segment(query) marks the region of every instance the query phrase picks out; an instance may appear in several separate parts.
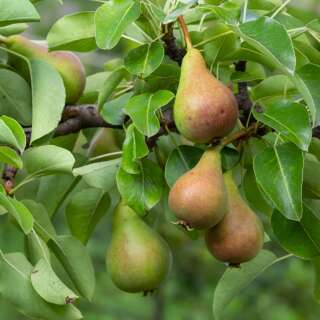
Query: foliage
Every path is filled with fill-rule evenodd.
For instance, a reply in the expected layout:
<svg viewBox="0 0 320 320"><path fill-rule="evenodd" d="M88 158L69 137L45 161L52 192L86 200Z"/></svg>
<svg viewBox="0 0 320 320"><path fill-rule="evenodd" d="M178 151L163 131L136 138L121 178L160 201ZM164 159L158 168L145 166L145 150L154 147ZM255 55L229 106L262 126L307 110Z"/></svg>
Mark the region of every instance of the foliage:
<svg viewBox="0 0 320 320"><path fill-rule="evenodd" d="M313 269L319 274L320 147L319 143L320 107L320 25L315 8L301 8L294 2L277 0L257 1L250 0L164 1L114 0L106 2L95 1L54 21L46 33L49 51L64 50L76 52L86 63L84 53L114 54L119 58L93 67L94 73L87 76L85 89L76 106L65 106L66 93L61 75L53 66L40 59L29 59L9 49L6 44L7 37L18 34L40 21L40 8L50 8L46 2L26 0L0 0L0 163L3 179L0 192L1 233L14 235L15 246L0 242L0 298L7 301L27 317L39 319L80 319L91 301L102 308L104 291L115 297L120 294L112 288L103 290L100 282L107 283L103 261L107 238L102 238L103 246L94 236L110 232L110 214L120 197L143 218L155 227L170 243L177 263L171 276L187 293L197 287L197 276L184 262L194 266L199 274L212 271L201 265L215 264L199 248L200 233L183 231L169 223L174 219L167 205L168 193L175 181L185 172L195 166L202 154L205 146L190 143L177 133L171 111L178 83L184 42L176 19L183 14L187 23L194 46L202 52L210 71L231 87L239 102L240 120L233 133L221 141L223 170L233 170L237 175L240 189L251 207L262 219L268 240L263 251L253 260L245 263L240 270L215 266L217 274L206 279L213 283L202 285L201 298L213 292L214 282L218 282L213 297L213 312L215 319L223 318L226 305L258 276L249 296L253 299L264 291L264 280L271 289L278 284L268 282L268 274L284 268L283 260L295 256L289 265L308 272ZM165 287L153 299L160 304L165 292L173 300L177 287ZM129 303L134 319L148 317ZM235 316L240 308L234 302L230 308L230 317ZM315 299L319 300L319 278L315 277ZM206 319L210 308L207 303L199 313ZM193 252L185 249L192 241L199 251ZM181 314L171 306L170 313L178 319ZM192 304L192 293L184 298ZM102 126L108 136L100 135ZM91 153L100 144L98 154ZM12 59L18 60L19 64L12 65ZM18 66L24 65L24 73Z"/></svg>

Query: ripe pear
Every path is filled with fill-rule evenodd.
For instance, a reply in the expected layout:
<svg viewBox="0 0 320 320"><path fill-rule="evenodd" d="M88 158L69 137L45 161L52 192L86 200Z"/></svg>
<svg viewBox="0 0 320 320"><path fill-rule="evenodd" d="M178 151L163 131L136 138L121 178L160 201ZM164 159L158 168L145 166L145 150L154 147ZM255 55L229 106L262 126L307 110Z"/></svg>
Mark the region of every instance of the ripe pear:
<svg viewBox="0 0 320 320"><path fill-rule="evenodd" d="M115 285L120 289L124 291L133 293L138 292L142 292L146 293L154 291L166 277L171 267L171 253L169 247L165 241L136 214L137 213L121 201L115 210L113 219L111 243L108 249L106 258L107 268Z"/></svg>
<svg viewBox="0 0 320 320"><path fill-rule="evenodd" d="M214 139L226 136L235 126L238 116L238 109L237 102L231 90L213 76L206 67L206 64L199 50L193 48L189 48L182 62L180 80L176 96L174 107L174 119L177 127L181 134L191 141L197 143L208 143Z"/></svg>
<svg viewBox="0 0 320 320"><path fill-rule="evenodd" d="M19 54L31 59L31 58L42 59L54 67L60 74L64 82L66 93L66 103L71 104L76 103L81 96L84 90L86 80L84 67L79 58L73 53L69 51L56 51L48 52L47 45L34 42L23 36L19 35L14 35L3 40L7 47L9 49ZM11 55L9 59L9 63L18 70L20 69L25 76L27 73L24 66L21 65L21 60Z"/></svg>
<svg viewBox="0 0 320 320"><path fill-rule="evenodd" d="M259 219L242 198L232 177L231 171L224 175L227 190L229 207L228 212L222 221L214 227L208 230L205 237L207 247L213 256L222 261L227 262L231 265L237 266L244 262L248 261L255 257L263 246L264 232L262 224Z"/></svg>
<svg viewBox="0 0 320 320"><path fill-rule="evenodd" d="M203 155L195 167L180 177L175 183L169 193L169 206L181 223L182 224L195 229L207 229L217 224L224 216L227 212L228 205L226 192L221 165L220 148L209 148Z"/></svg>

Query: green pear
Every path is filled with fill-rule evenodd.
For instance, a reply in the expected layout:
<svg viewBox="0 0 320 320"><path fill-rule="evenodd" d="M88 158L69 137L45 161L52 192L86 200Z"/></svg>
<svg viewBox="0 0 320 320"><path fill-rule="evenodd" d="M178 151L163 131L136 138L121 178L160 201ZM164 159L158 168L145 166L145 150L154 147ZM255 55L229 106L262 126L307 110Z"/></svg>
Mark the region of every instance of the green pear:
<svg viewBox="0 0 320 320"><path fill-rule="evenodd" d="M106 262L108 270L115 285L120 289L124 291L133 293L138 292L142 292L146 293L151 292L158 288L161 283L166 277L170 269L172 257L169 247L165 241L136 214L137 213L121 201L115 210L113 220L111 242L107 252Z"/></svg>
<svg viewBox="0 0 320 320"><path fill-rule="evenodd" d="M66 93L66 103L71 104L76 103L84 91L86 79L84 67L79 58L73 53L69 51L56 51L48 52L48 49L46 45L32 41L25 37L20 35L14 35L3 40L7 47L9 49L27 58L32 59L30 58L42 59L54 67L60 74L64 82ZM29 73L21 62L21 59L18 59L11 54L8 62L15 68L21 71L24 76Z"/></svg>
<svg viewBox="0 0 320 320"><path fill-rule="evenodd" d="M262 224L258 217L250 208L242 198L233 179L231 171L224 175L227 190L229 207L228 212L222 221L214 227L208 230L205 237L207 247L211 254L219 260L230 264L231 265L237 266L242 263L250 260L256 256L263 246L264 238L264 232Z"/></svg>
<svg viewBox="0 0 320 320"><path fill-rule="evenodd" d="M215 138L220 138L226 136L235 126L238 116L238 109L237 102L231 90L213 76L206 67L206 64L199 50L193 48L189 48L182 62L180 80L176 96L174 107L174 119L179 132L189 140L198 143L207 143L211 141Z"/></svg>
<svg viewBox="0 0 320 320"><path fill-rule="evenodd" d="M180 177L175 183L169 193L169 206L178 219L182 224L195 229L207 229L217 224L224 216L227 212L228 207L226 190L221 165L220 148L209 148L203 155L195 167Z"/></svg>

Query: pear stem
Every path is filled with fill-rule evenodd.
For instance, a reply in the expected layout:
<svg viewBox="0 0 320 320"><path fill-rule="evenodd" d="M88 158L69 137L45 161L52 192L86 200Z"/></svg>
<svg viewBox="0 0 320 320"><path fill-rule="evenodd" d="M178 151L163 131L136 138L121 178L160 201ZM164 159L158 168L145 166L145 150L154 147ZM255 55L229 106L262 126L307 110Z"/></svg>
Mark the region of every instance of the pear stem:
<svg viewBox="0 0 320 320"><path fill-rule="evenodd" d="M242 138L248 137L255 133L260 125L259 123L257 128L256 123L254 123L254 124L247 128L242 129L228 136L221 140L220 144L221 146L225 146L233 142Z"/></svg>
<svg viewBox="0 0 320 320"><path fill-rule="evenodd" d="M191 49L193 47L190 35L188 29L188 28L186 24L183 16L179 16L178 19L179 24L181 29L187 46L187 50Z"/></svg>

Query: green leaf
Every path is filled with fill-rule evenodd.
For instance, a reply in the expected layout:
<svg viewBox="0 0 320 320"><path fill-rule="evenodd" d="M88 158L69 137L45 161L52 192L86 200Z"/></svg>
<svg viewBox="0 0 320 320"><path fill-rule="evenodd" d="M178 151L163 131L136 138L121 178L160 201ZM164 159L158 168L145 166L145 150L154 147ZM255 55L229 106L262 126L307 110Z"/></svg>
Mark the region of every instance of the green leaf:
<svg viewBox="0 0 320 320"><path fill-rule="evenodd" d="M262 250L254 259L248 262L241 264L241 268L227 268L227 269L222 276L215 290L213 302L213 312L215 320L224 319L223 314L227 306L232 300L235 296L239 294L244 289L255 279L261 274L268 268L274 264L282 260L282 258L277 259L277 257L271 252L266 250Z"/></svg>
<svg viewBox="0 0 320 320"><path fill-rule="evenodd" d="M215 26L207 29L203 32L201 32L201 41L195 44L195 47L201 46L201 43L205 43L203 47L204 51L204 55L205 59L209 66L212 66L221 60L225 59L225 56L229 55L233 52L238 48L238 42L237 37L226 25L218 22Z"/></svg>
<svg viewBox="0 0 320 320"><path fill-rule="evenodd" d="M114 186L116 174L120 166L121 159L116 159L107 161L94 163L77 168L72 171L75 176L82 176L84 180L88 185L98 189L102 189L107 192Z"/></svg>
<svg viewBox="0 0 320 320"><path fill-rule="evenodd" d="M92 50L96 48L95 35L94 12L80 12L64 16L53 24L47 36L48 45L50 49L59 50L64 50L77 51L84 52Z"/></svg>
<svg viewBox="0 0 320 320"><path fill-rule="evenodd" d="M20 157L14 150L9 147L4 146L0 146L0 162L11 165L12 166L18 168L22 168L22 161Z"/></svg>
<svg viewBox="0 0 320 320"><path fill-rule="evenodd" d="M125 115L123 111L124 108L127 103L131 97L133 93L129 92L129 93L124 94L117 98L110 101L108 101L104 103L101 111L101 115L105 121L111 124L116 125L121 125L124 121Z"/></svg>
<svg viewBox="0 0 320 320"><path fill-rule="evenodd" d="M24 166L28 173L33 177L38 176L36 177L58 173L71 173L75 160L71 152L63 148L52 145L46 145L42 146L30 148L23 154L23 160Z"/></svg>
<svg viewBox="0 0 320 320"><path fill-rule="evenodd" d="M160 90L169 90L176 91L177 87L179 83L180 69L176 64L167 64L163 63L146 79L145 86L146 91L153 92Z"/></svg>
<svg viewBox="0 0 320 320"><path fill-rule="evenodd" d="M32 130L31 143L51 132L58 126L65 103L66 94L64 84L59 72L46 62L41 60L31 60L29 65L30 65L32 88L32 102L33 106L32 111Z"/></svg>
<svg viewBox="0 0 320 320"><path fill-rule="evenodd" d="M267 13L272 11L282 4L281 0L253 0L248 3L248 8L253 11L264 12L264 14L268 14Z"/></svg>
<svg viewBox="0 0 320 320"><path fill-rule="evenodd" d="M0 27L0 34L4 36L9 36L22 33L28 29L28 24L24 23L16 23L18 24L13 24L2 27Z"/></svg>
<svg viewBox="0 0 320 320"><path fill-rule="evenodd" d="M117 87L121 82L127 74L127 71L122 67L113 72L107 77L103 83L103 85L101 86L98 98L98 109L101 110L104 105L110 97L114 92Z"/></svg>
<svg viewBox="0 0 320 320"><path fill-rule="evenodd" d="M203 150L197 147L189 146L179 146L171 152L167 160L165 168L165 178L168 185L172 187L178 178L188 171L192 169L199 161L203 153Z"/></svg>
<svg viewBox="0 0 320 320"><path fill-rule="evenodd" d="M304 196L308 197L309 198L320 198L320 163L319 161L314 155L310 154L306 154L305 156L304 169L303 182L303 186Z"/></svg>
<svg viewBox="0 0 320 320"><path fill-rule="evenodd" d="M295 48L299 50L302 54L306 56L311 63L316 64L320 64L320 53L318 50L308 43L304 41L299 41L295 40L294 43Z"/></svg>
<svg viewBox="0 0 320 320"><path fill-rule="evenodd" d="M141 215L145 214L145 210L149 210L153 207L160 201L163 191L164 183L163 178L163 174L161 170L156 164L149 160L141 160L140 172L139 174L131 175L122 169L120 169L117 175L117 182L118 188L124 202L130 206L134 210Z"/></svg>
<svg viewBox="0 0 320 320"><path fill-rule="evenodd" d="M277 146L273 148L267 148L256 156L254 160L254 170L257 182L267 197L276 208L287 218L293 220L300 220L302 213L302 189L303 167L304 162L302 153L294 144L286 143L285 144Z"/></svg>
<svg viewBox="0 0 320 320"><path fill-rule="evenodd" d="M173 99L174 95L172 92L165 90L161 90L154 93L145 93L131 98L125 108L125 112L129 115L136 127L140 132L148 137L150 137L156 134L160 128L160 124L155 112L163 106L169 103Z"/></svg>
<svg viewBox="0 0 320 320"><path fill-rule="evenodd" d="M272 70L276 69L272 59L256 49L256 48L244 41L239 48L235 51L230 53L225 56L221 56L220 59L223 61L237 61L242 60L255 62L265 66L270 69Z"/></svg>
<svg viewBox="0 0 320 320"><path fill-rule="evenodd" d="M49 263L50 259L50 252L48 247L47 246L45 241L33 230L32 232L27 235L26 235L25 239L24 250L28 260L34 265L41 259L46 259Z"/></svg>
<svg viewBox="0 0 320 320"><path fill-rule="evenodd" d="M231 76L231 81L238 82L240 81L245 82L249 82L253 81L262 80L266 78L266 74L265 69L261 64L253 62L248 61L246 66L246 70L245 72L239 71L235 71Z"/></svg>
<svg viewBox="0 0 320 320"><path fill-rule="evenodd" d="M23 203L13 198L7 197L4 193L0 192L0 202L1 206L5 208L9 213L18 223L21 228L25 234L29 234L33 228L34 220L30 212L27 207L25 207Z"/></svg>
<svg viewBox="0 0 320 320"><path fill-rule="evenodd" d="M310 121L308 112L304 105L293 102L289 100L279 100L269 104L267 104L262 107L253 108L253 114L256 119L261 122L274 129L289 140L298 146L301 150L307 151L312 137L312 129L310 125Z"/></svg>
<svg viewBox="0 0 320 320"><path fill-rule="evenodd" d="M10 118L6 116L2 116L1 118L0 116L0 142L8 143L16 148L21 152L23 151L26 145L26 136L23 129L19 123L14 119ZM9 132L2 126L3 122L6 125L10 132Z"/></svg>
<svg viewBox="0 0 320 320"><path fill-rule="evenodd" d="M163 14L162 18L162 22L163 24L167 24L171 22L174 22L177 18L185 13L194 5L196 1L195 0L192 0L188 1L178 1L176 2L177 4L172 11L172 8L168 13L167 15Z"/></svg>
<svg viewBox="0 0 320 320"><path fill-rule="evenodd" d="M122 160L121 165L122 169L131 174L137 174L140 172L140 168L139 163L136 161L148 155L149 151L148 147L145 141L145 137L137 130L132 123L126 130L126 136L125 140L123 144L123 149Z"/></svg>
<svg viewBox="0 0 320 320"><path fill-rule="evenodd" d="M320 160L320 139L319 139L315 137L313 137L311 141L310 147L309 148L309 152L315 156L316 156L317 159Z"/></svg>
<svg viewBox="0 0 320 320"><path fill-rule="evenodd" d="M23 204L29 211L32 215L34 220L34 228L36 231L41 237L46 242L50 239L56 236L56 232L46 209L42 204L29 199L26 199L21 201Z"/></svg>
<svg viewBox="0 0 320 320"><path fill-rule="evenodd" d="M72 305L59 306L47 303L40 297L32 287L30 279L33 268L32 266L23 254L17 253L3 254L0 250L0 292L2 297L11 303L21 312L28 317L37 319L50 320L55 320L59 319L64 320L75 320L83 318L80 311Z"/></svg>
<svg viewBox="0 0 320 320"><path fill-rule="evenodd" d="M66 215L69 227L71 232L73 236L79 239L83 244L87 243L96 226L100 220L107 212L110 206L111 202L109 194L100 189L92 188L88 188L83 190L82 190L73 195L66 207Z"/></svg>
<svg viewBox="0 0 320 320"><path fill-rule="evenodd" d="M95 285L95 278L93 265L90 257L87 250L79 240L71 236L59 236L52 239L47 243L65 269L76 288L80 294L90 300L93 296Z"/></svg>
<svg viewBox="0 0 320 320"><path fill-rule="evenodd" d="M22 124L25 125L30 125L31 123L32 106L31 91L27 82L19 75L9 70L4 69L0 69L0 114L5 115L12 117Z"/></svg>
<svg viewBox="0 0 320 320"><path fill-rule="evenodd" d="M278 22L268 17L260 17L259 19L241 24L237 30L244 39L253 46L270 58L278 68L290 74L295 73L296 59L292 41L285 28Z"/></svg>
<svg viewBox="0 0 320 320"><path fill-rule="evenodd" d="M111 0L99 7L97 11L95 16L96 32L96 41L99 48L104 49L111 49L116 46L126 28L137 19L140 15L140 5L138 1L132 0Z"/></svg>
<svg viewBox="0 0 320 320"><path fill-rule="evenodd" d="M231 147L225 146L221 151L221 160L222 168L226 171L233 169L239 162L240 160L240 155L238 151L233 147Z"/></svg>
<svg viewBox="0 0 320 320"><path fill-rule="evenodd" d="M230 1L226 1L218 5L209 5L213 14L219 19L220 19L229 24L237 24L240 18L240 13L241 9L240 4L235 2Z"/></svg>
<svg viewBox="0 0 320 320"><path fill-rule="evenodd" d="M251 92L250 94L253 101L261 103L271 101L275 99L284 99L292 96L297 95L298 91L294 85L288 77L284 75L274 75L276 76L271 76L267 78L254 87L251 88Z"/></svg>
<svg viewBox="0 0 320 320"><path fill-rule="evenodd" d="M143 78L147 77L154 71L159 67L164 57L164 50L163 45L158 41L156 41L151 43L140 46L131 50L128 54L124 61L125 67L131 74L138 75Z"/></svg>
<svg viewBox="0 0 320 320"><path fill-rule="evenodd" d="M78 297L75 293L68 288L57 276L48 261L42 258L39 261L34 268L31 274L31 282L34 289L37 293L40 296L46 301L53 304L60 305L65 305L75 301Z"/></svg>
<svg viewBox="0 0 320 320"><path fill-rule="evenodd" d="M305 205L304 207L302 219L298 222L287 219L277 211L274 212L272 216L271 223L274 234L282 247L289 252L304 259L310 259L320 255L320 236L319 231L320 221L310 208Z"/></svg>
<svg viewBox="0 0 320 320"><path fill-rule="evenodd" d="M319 304L320 300L320 257L315 257L312 262L314 267L315 274L314 287L314 297L315 299Z"/></svg>
<svg viewBox="0 0 320 320"><path fill-rule="evenodd" d="M307 64L297 71L296 75L292 79L295 83L297 87L304 99L311 113L313 121L316 125L320 125L320 95L319 91L320 81L320 66L313 64Z"/></svg>
<svg viewBox="0 0 320 320"><path fill-rule="evenodd" d="M265 199L258 186L255 177L254 172L252 168L248 169L250 170L247 170L243 179L243 188L245 195L245 197L248 202L255 212L260 212L267 215L267 216L271 216L273 209Z"/></svg>
<svg viewBox="0 0 320 320"><path fill-rule="evenodd" d="M99 92L101 89L103 85L109 74L109 72L100 72L87 76L86 81L86 85L82 96L79 100L78 103L96 103L98 99Z"/></svg>
<svg viewBox="0 0 320 320"><path fill-rule="evenodd" d="M30 2L29 0L0 0L0 25L4 25L21 22L28 22L39 21L40 17L34 6Z"/></svg>

